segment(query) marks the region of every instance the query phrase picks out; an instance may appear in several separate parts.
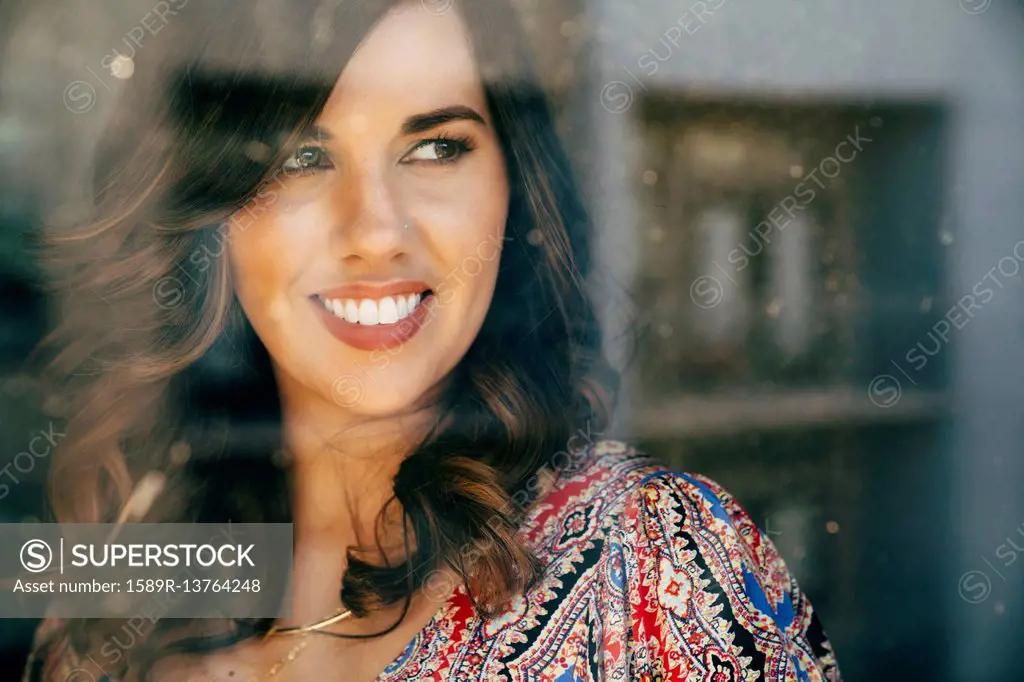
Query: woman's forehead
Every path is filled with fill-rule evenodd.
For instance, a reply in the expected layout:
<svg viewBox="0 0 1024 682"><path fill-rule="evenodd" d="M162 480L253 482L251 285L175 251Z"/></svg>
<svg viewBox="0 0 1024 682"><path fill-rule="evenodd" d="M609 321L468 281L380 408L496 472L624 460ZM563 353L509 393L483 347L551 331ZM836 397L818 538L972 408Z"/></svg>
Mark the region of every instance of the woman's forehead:
<svg viewBox="0 0 1024 682"><path fill-rule="evenodd" d="M330 121L350 116L354 118L383 115L382 109L391 110L397 117L454 105L470 106L482 110L485 104L483 89L475 62L471 40L462 21L454 10L439 14L430 13L418 3L401 4L383 17L359 46L342 72L330 99L320 117L321 124L330 127Z"/></svg>
<svg viewBox="0 0 1024 682"><path fill-rule="evenodd" d="M450 11L442 15L432 15L416 3L397 7L382 18L360 44L340 75L338 90L356 90L364 94L388 94L416 92L428 89L454 89L471 90L480 86L470 37L456 12Z"/></svg>

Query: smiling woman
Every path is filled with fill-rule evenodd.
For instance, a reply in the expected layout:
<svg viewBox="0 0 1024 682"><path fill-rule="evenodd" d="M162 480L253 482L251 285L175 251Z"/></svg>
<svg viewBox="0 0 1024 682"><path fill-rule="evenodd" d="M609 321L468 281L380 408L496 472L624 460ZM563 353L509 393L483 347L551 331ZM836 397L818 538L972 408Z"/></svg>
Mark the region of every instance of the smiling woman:
<svg viewBox="0 0 1024 682"><path fill-rule="evenodd" d="M619 443L590 439L605 428L617 381L601 357L601 336L584 283L590 271L589 224L511 9L502 0L438 3L367 1L326 4L309 17L307 2L275 3L297 25L314 27L309 41L275 43L249 20L249 4L224 0L204 5L212 15L176 23L163 47L145 52L99 152L96 173L97 221L68 232L53 230L49 259L67 313L45 346L53 352L48 370L65 405L67 439L53 461L52 499L56 518L65 522L200 521L290 522L296 531L290 618L209 622L158 619L128 648L117 643L124 621L46 621L25 679L62 681L79 669L98 679L169 680L658 679L838 679L837 667L819 622L774 548L727 493L705 478L677 473ZM202 404L194 393L205 357L215 347L244 351L245 383L232 388L280 429L247 459L212 450L194 436L207 422L231 419L227 408ZM167 483L142 510L133 491L155 469Z"/></svg>
<svg viewBox="0 0 1024 682"><path fill-rule="evenodd" d="M375 368L360 401L350 411L381 416L419 410L419 400L451 372L476 338L494 295L499 259L490 259L465 286L447 292L443 307L435 289L483 243L502 240L508 215L509 185L504 156L470 44L456 11L433 16L412 4L388 15L353 54L315 123L319 135L303 141L284 167L296 175L282 191L284 201L317 187L289 211L272 208L261 215L248 230L228 232L237 299L271 356L288 367L277 375L283 402L307 403L310 395L330 395L330 383L339 376L356 375L366 352L395 339L408 348L385 367Z"/></svg>

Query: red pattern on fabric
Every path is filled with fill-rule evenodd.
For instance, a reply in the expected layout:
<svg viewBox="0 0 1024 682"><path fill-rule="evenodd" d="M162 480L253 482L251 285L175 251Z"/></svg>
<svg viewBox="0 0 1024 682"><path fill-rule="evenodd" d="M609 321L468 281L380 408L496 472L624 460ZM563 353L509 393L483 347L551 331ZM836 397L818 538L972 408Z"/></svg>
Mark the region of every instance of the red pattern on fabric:
<svg viewBox="0 0 1024 682"><path fill-rule="evenodd" d="M533 549L545 568L538 580L498 616L486 621L475 612L464 586L457 588L398 658L377 678L377 682L403 682L417 680L596 682L658 681L721 682L841 682L838 666L820 621L775 548L730 494L705 476L668 471L661 462L614 441L603 441L575 454L573 469L560 471L552 488L533 505L518 534L524 544Z"/></svg>

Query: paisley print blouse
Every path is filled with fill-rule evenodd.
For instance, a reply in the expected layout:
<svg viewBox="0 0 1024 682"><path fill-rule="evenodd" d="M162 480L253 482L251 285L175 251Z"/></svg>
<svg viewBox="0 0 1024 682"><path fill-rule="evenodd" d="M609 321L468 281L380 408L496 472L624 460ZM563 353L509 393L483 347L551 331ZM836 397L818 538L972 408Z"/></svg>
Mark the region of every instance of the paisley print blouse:
<svg viewBox="0 0 1024 682"><path fill-rule="evenodd" d="M660 462L616 441L601 441L561 463L552 486L534 503L519 533L547 568L533 586L517 597L501 616L484 620L474 612L464 587L457 588L426 626L378 678L377 682L422 680L584 682L638 681L737 682L838 682L842 679L830 643L815 613L773 545L729 493L705 477L668 470Z"/></svg>

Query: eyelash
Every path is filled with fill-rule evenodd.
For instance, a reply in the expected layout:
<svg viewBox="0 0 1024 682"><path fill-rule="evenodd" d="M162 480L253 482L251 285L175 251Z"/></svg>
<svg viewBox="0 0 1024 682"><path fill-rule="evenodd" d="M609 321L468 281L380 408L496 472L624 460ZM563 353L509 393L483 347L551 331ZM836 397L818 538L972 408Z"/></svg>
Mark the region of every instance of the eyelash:
<svg viewBox="0 0 1024 682"><path fill-rule="evenodd" d="M432 138L421 141L408 152L400 163L423 163L435 165L446 165L456 162L476 148L470 136L460 135L448 135L442 133ZM323 170L329 170L334 167L324 146L314 142L306 142L296 148L295 152L284 162L284 169L304 175ZM454 158L429 160L424 159L408 161L404 159L417 151L439 143L447 143L456 145L456 154ZM326 158L330 166L294 167L294 161L305 151L313 150L319 155L315 161L321 161Z"/></svg>
<svg viewBox="0 0 1024 682"><path fill-rule="evenodd" d="M295 172L301 175L306 175L323 170L329 170L334 167L332 162L329 166L323 166L305 167L300 165L296 166L295 161L304 151L313 150L318 154L317 161L321 161L326 158L329 163L329 156L325 147L319 144L308 141L298 146L292 154L286 159L282 165L282 169L289 172Z"/></svg>
<svg viewBox="0 0 1024 682"><path fill-rule="evenodd" d="M475 145L470 137L463 135L456 135L452 136L442 133L432 138L425 140L416 145L409 153L409 155L421 149L428 147L433 144L442 143L455 144L457 152L455 157L450 159L425 160L413 161L403 161L403 163L415 163L420 162L438 165L445 165L456 162L466 154L470 153L475 149Z"/></svg>

